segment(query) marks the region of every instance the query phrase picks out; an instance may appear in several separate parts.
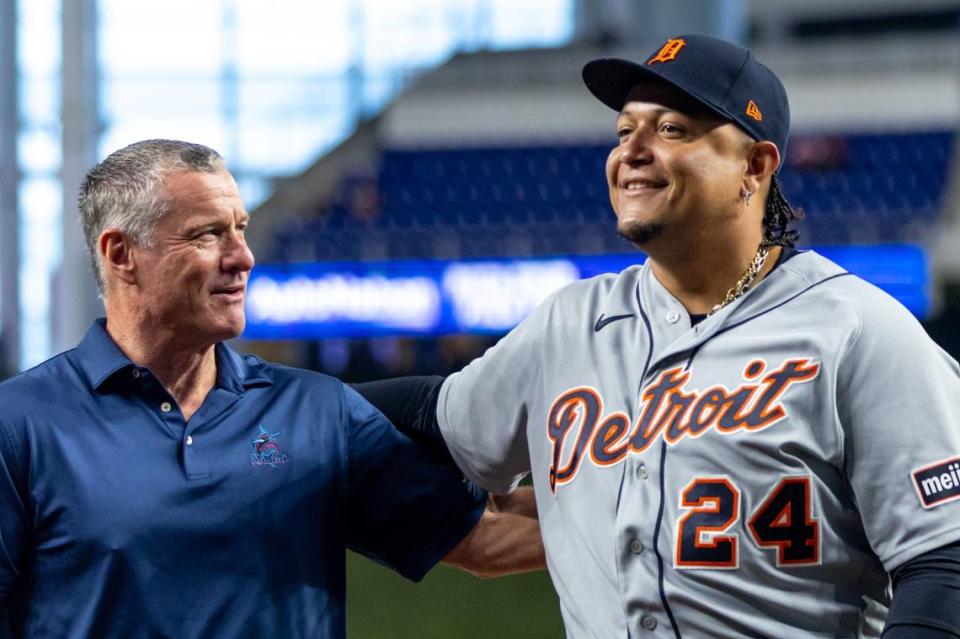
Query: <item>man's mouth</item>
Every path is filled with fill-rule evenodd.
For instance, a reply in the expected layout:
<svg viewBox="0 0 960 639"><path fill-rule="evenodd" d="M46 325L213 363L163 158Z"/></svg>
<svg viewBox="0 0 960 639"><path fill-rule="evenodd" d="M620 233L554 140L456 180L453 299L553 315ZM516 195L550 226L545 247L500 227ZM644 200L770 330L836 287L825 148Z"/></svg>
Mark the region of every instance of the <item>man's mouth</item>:
<svg viewBox="0 0 960 639"><path fill-rule="evenodd" d="M213 290L211 294L231 299L243 299L246 287L243 285L238 285L234 286L220 287Z"/></svg>
<svg viewBox="0 0 960 639"><path fill-rule="evenodd" d="M630 192L637 192L653 190L662 188L666 186L666 182L661 180L644 179L636 178L621 180L620 188L625 191Z"/></svg>

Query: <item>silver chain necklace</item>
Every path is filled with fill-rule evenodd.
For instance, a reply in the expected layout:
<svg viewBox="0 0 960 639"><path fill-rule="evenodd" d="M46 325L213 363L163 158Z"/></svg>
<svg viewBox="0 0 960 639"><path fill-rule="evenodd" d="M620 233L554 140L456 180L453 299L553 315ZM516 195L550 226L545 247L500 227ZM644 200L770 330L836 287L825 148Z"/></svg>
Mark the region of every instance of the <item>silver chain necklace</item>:
<svg viewBox="0 0 960 639"><path fill-rule="evenodd" d="M710 316L742 296L748 291L757 275L762 269L765 263L769 253L769 248L766 244L761 243L749 266L733 287L728 290L723 300L719 303L713 306L707 316Z"/></svg>

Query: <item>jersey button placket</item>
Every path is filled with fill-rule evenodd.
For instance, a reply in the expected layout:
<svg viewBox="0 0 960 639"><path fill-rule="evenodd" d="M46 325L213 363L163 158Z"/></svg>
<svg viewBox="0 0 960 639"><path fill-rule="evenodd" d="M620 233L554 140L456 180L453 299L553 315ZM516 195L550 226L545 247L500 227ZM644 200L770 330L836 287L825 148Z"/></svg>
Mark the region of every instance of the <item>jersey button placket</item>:
<svg viewBox="0 0 960 639"><path fill-rule="evenodd" d="M198 439L191 434L186 434L182 439L182 450L184 469L189 480L202 480L208 478L210 474L210 470L206 458L206 454L205 447L201 446L202 441L202 437ZM197 424L191 424L191 430L195 429Z"/></svg>
<svg viewBox="0 0 960 639"><path fill-rule="evenodd" d="M629 545L630 552L634 554L634 555L638 555L642 553L645 549L643 543L635 539Z"/></svg>
<svg viewBox="0 0 960 639"><path fill-rule="evenodd" d="M182 438L182 451L184 468L188 478L193 480L203 478L207 475L206 469L200 456L202 451L198 450L197 443L192 435L187 434Z"/></svg>
<svg viewBox="0 0 960 639"><path fill-rule="evenodd" d="M649 631L654 630L657 626L657 621L653 617L648 615L644 615L641 619L641 624L643 628Z"/></svg>

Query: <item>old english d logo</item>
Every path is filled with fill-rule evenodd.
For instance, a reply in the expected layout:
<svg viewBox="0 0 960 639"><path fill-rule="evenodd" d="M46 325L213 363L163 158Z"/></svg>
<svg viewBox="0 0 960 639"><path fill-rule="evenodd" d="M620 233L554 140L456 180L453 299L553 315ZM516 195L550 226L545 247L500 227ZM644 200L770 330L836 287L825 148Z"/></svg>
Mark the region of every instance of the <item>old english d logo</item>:
<svg viewBox="0 0 960 639"><path fill-rule="evenodd" d="M682 49L686 46L686 42L682 39L669 39L661 48L646 64L651 65L657 62L663 63L675 60Z"/></svg>
<svg viewBox="0 0 960 639"><path fill-rule="evenodd" d="M753 100L749 100L745 111L746 115L747 115L757 121L762 121L762 114L758 106Z"/></svg>

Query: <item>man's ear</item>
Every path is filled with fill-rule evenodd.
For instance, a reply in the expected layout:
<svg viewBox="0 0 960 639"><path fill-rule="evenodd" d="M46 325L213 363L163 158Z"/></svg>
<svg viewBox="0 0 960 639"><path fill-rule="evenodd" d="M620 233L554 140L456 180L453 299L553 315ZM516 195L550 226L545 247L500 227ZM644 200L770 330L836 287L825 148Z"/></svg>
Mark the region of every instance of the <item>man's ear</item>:
<svg viewBox="0 0 960 639"><path fill-rule="evenodd" d="M134 243L131 238L118 229L110 228L102 232L98 241L98 249L105 281L117 280L131 285L136 283L136 262L134 252Z"/></svg>
<svg viewBox="0 0 960 639"><path fill-rule="evenodd" d="M744 175L743 189L758 195L762 185L767 183L769 177L775 174L781 163L781 157L777 146L768 140L753 143L748 151L747 162L747 169Z"/></svg>

